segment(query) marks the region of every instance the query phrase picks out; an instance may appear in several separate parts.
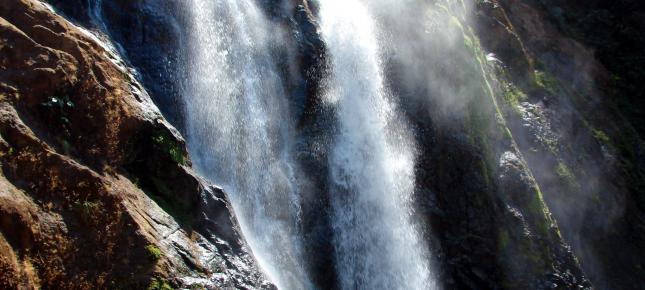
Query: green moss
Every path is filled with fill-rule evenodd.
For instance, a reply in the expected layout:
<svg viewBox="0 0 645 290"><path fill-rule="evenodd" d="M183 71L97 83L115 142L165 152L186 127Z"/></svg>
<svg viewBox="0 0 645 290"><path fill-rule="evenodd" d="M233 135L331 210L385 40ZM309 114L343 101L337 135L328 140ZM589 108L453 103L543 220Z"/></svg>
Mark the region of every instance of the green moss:
<svg viewBox="0 0 645 290"><path fill-rule="evenodd" d="M498 250L503 250L507 248L510 243L510 240L508 231L504 230L501 230L498 235Z"/></svg>
<svg viewBox="0 0 645 290"><path fill-rule="evenodd" d="M99 209L99 204L95 202L87 201L76 201L73 205L74 208L84 219L89 220L96 214Z"/></svg>
<svg viewBox="0 0 645 290"><path fill-rule="evenodd" d="M528 209L531 214L535 216L537 230L542 236L547 236L550 228L551 220L548 214L548 210L546 207L541 191L536 187L536 192L528 205Z"/></svg>
<svg viewBox="0 0 645 290"><path fill-rule="evenodd" d="M592 128L591 128L594 138L600 142L606 145L611 145L611 141L608 135L603 131L598 129Z"/></svg>
<svg viewBox="0 0 645 290"><path fill-rule="evenodd" d="M470 27L464 25L454 16L451 21L462 31L465 47L472 53L475 60L475 69L479 72L474 76L481 79L481 96L488 97L488 101L480 100L473 100L469 107L467 124L470 134L480 147L486 161L482 162L482 172L487 175L487 164L494 164L487 140L492 121L490 112L486 110L486 105L494 112L499 127L504 130L503 134L514 143L513 137L506 123L503 112L498 102L498 98L489 79L491 74L488 70L488 63L475 34ZM550 216L537 182L533 181L535 188L535 195L528 205L528 209L533 215L537 232L544 236L548 236L551 228L554 223ZM542 71L535 71L534 78L535 87L553 94L558 93L558 82ZM520 103L527 100L528 96L516 87L508 85L503 99L519 114ZM535 255L536 265L543 259L536 253L528 253ZM500 236L500 246L508 241L504 236ZM551 146L547 145L554 153L557 148L556 143ZM450 13L450 9L445 6L438 6ZM555 233L560 236L557 226Z"/></svg>
<svg viewBox="0 0 645 290"><path fill-rule="evenodd" d="M185 226L192 226L193 218L189 211L190 206L183 200L177 198L176 194L172 191L164 180L151 176L150 179L154 186L154 190L153 194L148 194L162 209L172 216L181 224Z"/></svg>
<svg viewBox="0 0 645 290"><path fill-rule="evenodd" d="M557 94L558 88L558 84L556 80L551 76L544 72L539 70L535 70L533 75L534 87L539 89L543 89L547 91L549 93L553 95Z"/></svg>
<svg viewBox="0 0 645 290"><path fill-rule="evenodd" d="M182 149L176 140L167 135L163 133L160 133L152 137L153 143L157 148L168 154L169 157L175 162L182 165L186 165L186 157Z"/></svg>
<svg viewBox="0 0 645 290"><path fill-rule="evenodd" d="M467 127L469 137L472 144L479 147L479 151L483 153L483 159L477 161L477 166L479 167L481 175L486 183L487 187L492 185L491 178L489 164L495 164L491 160L489 137L491 131L491 127L494 123L489 114L484 113L481 107L473 102L468 106L469 113L465 124Z"/></svg>
<svg viewBox="0 0 645 290"><path fill-rule="evenodd" d="M8 149L4 150L0 150L0 157L11 156L15 153L14 148L12 147L8 147Z"/></svg>
<svg viewBox="0 0 645 290"><path fill-rule="evenodd" d="M153 245L147 245L145 248L147 258L152 262L154 262L158 260L162 257L163 253L162 252L157 246Z"/></svg>
<svg viewBox="0 0 645 290"><path fill-rule="evenodd" d="M520 90L515 86L511 84L507 84L504 88L504 94L503 94L505 102L509 105L514 112L519 115L521 114L521 102L525 102L528 98L526 94Z"/></svg>
<svg viewBox="0 0 645 290"><path fill-rule="evenodd" d="M542 141L543 145L552 153L555 155L558 155L558 143L557 139L551 138L543 138Z"/></svg>
<svg viewBox="0 0 645 290"><path fill-rule="evenodd" d="M555 171L559 178L568 185L570 189L578 190L580 189L580 185L577 181L576 177L575 176L567 165L562 162L559 162L556 166Z"/></svg>
<svg viewBox="0 0 645 290"><path fill-rule="evenodd" d="M556 167L556 173L557 173L559 177L566 178L572 178L572 174L569 168L564 163L560 162Z"/></svg>
<svg viewBox="0 0 645 290"><path fill-rule="evenodd" d="M451 24L461 32L466 50L473 56L460 67L467 72L466 80L472 81L471 94L475 97L469 101L468 108L468 114L466 125L473 143L479 146L481 152L483 153L484 159L480 162L482 175L485 179L488 186L491 184L491 178L489 172L489 164L495 163L489 142L492 129L498 129L490 127L494 124L493 113L497 121L497 125L503 132L504 136L512 140L512 134L508 129L504 118L496 99L494 91L488 79L487 64L486 58L481 48L481 44L472 29L459 19L448 6L437 4L438 7L451 15Z"/></svg>
<svg viewBox="0 0 645 290"><path fill-rule="evenodd" d="M495 160L491 158L490 147L487 143L490 138L490 125L492 125L491 112L495 112L498 125L505 137L510 136L513 144L512 133L508 129L502 108L499 103L504 102L510 105L516 113L520 113L520 103L529 99L524 92L515 87L508 86L503 96L499 96L493 88L492 83L493 78L485 55L476 36L471 27L465 25L455 17L452 22L457 22L457 26L463 34L464 45L472 54L475 61L475 68L478 73L473 75L483 83L481 93L476 93L483 98L474 100L469 105L468 119L466 124L471 135L480 147L485 160L484 169L487 164L495 164ZM535 190L534 195L526 206L527 213L537 234L548 237L552 229L560 236L546 206L541 192L537 183L533 180ZM558 82L543 72L535 71L534 88L555 94L559 91ZM548 248L543 251L535 251L536 247L528 245L524 248L527 250L526 257L532 260L534 265L539 268L537 272L541 271L549 265L544 258L549 257ZM499 232L498 247L502 248L507 247L510 242L507 232ZM453 12L446 6L439 6L449 13ZM534 179L528 168L527 172ZM527 238L523 241L532 241Z"/></svg>
<svg viewBox="0 0 645 290"><path fill-rule="evenodd" d="M540 216L544 214L543 202L538 194L535 194L528 206L529 211L533 214L536 215Z"/></svg>
<svg viewBox="0 0 645 290"><path fill-rule="evenodd" d="M549 230L550 225L549 225L547 221L542 221L537 224L538 230L539 233L543 236L548 236Z"/></svg>
<svg viewBox="0 0 645 290"><path fill-rule="evenodd" d="M174 290L174 289L170 284L163 280L154 278L150 283L148 287L147 286L147 290Z"/></svg>
<svg viewBox="0 0 645 290"><path fill-rule="evenodd" d="M510 130L508 128L504 127L505 128L502 128L503 133L505 138L509 140L512 140L513 138L512 134Z"/></svg>

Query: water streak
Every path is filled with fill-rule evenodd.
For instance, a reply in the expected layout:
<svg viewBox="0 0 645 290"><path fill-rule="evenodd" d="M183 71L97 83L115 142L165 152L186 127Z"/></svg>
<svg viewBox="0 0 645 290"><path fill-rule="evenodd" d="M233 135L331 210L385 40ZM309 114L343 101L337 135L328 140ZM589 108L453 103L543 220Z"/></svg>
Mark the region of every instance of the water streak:
<svg viewBox="0 0 645 290"><path fill-rule="evenodd" d="M311 288L303 269L298 230L300 212L295 173L295 169L288 154L293 140L293 122L288 118L289 114L279 70L271 52L279 48L279 38L253 0L231 0L193 0L189 3L193 27L189 28L191 63L187 64L188 76L186 90L187 134L191 153L199 170L212 180L222 185L230 194L245 236L262 268L280 289L304 289Z"/></svg>
<svg viewBox="0 0 645 290"><path fill-rule="evenodd" d="M405 126L400 122L396 107L384 84L384 76L379 48L378 31L366 5L356 0L326 0L320 2L320 14L322 34L328 49L330 70L326 85L325 101L334 106L337 112L339 132L329 161L331 170L334 242L338 273L342 289L431 289L436 288L431 278L428 254L424 243L412 220L411 198L415 185L414 175L415 155L413 143Z"/></svg>

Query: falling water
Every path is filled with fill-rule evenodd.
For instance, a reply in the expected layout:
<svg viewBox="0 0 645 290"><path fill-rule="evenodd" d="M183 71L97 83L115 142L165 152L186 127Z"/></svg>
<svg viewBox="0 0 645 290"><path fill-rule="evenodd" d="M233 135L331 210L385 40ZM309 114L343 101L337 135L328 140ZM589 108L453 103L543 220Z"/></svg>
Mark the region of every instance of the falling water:
<svg viewBox="0 0 645 290"><path fill-rule="evenodd" d="M339 130L329 162L331 171L334 241L337 257L337 267L342 289L435 289L430 273L427 250L412 220L411 197L414 187L414 172L415 156L414 149L404 125L399 123L396 106L392 101L385 86L376 27L366 5L357 0L320 0L320 15L322 35L328 48L330 69L326 85L327 90L325 100L336 108Z"/></svg>
<svg viewBox="0 0 645 290"><path fill-rule="evenodd" d="M192 22L188 30L189 48L185 100L189 146L197 167L204 174L228 189L245 235L262 268L281 289L313 289L305 269L299 227L301 214L298 190L299 170L290 157L294 134L279 70L272 52L281 49L280 36L252 0L193 0L189 3ZM342 289L424 289L433 288L426 248L412 221L411 196L414 189L415 151L409 133L397 116L397 109L384 84L377 31L367 8L358 1L321 0L320 14L322 34L329 51L329 71L325 81L325 99L337 112L338 127L329 159L333 226L338 276Z"/></svg>
<svg viewBox="0 0 645 290"><path fill-rule="evenodd" d="M272 26L252 0L193 0L189 3L192 22L190 29L190 52L186 90L187 127L190 150L200 171L217 183L222 184L230 194L245 236L262 268L281 289L311 289L303 267L297 227L300 213L295 172L288 153L292 142L293 130L277 65L271 53L279 45L278 34L270 30Z"/></svg>

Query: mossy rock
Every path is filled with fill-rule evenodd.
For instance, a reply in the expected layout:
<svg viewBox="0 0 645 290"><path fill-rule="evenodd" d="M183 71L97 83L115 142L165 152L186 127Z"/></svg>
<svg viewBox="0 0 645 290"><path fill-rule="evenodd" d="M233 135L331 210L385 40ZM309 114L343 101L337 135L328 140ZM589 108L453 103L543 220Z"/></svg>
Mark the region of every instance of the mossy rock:
<svg viewBox="0 0 645 290"><path fill-rule="evenodd" d="M153 278L150 283L148 287L145 289L150 290L174 290L174 288L166 281L161 279Z"/></svg>
<svg viewBox="0 0 645 290"><path fill-rule="evenodd" d="M555 171L560 180L565 183L568 187L569 189L574 190L580 190L581 186L578 182L575 176L571 170L567 165L562 162L560 162L555 166Z"/></svg>
<svg viewBox="0 0 645 290"><path fill-rule="evenodd" d="M154 245L147 245L145 248L147 258L152 262L155 262L159 260L163 255L162 251L156 246Z"/></svg>
<svg viewBox="0 0 645 290"><path fill-rule="evenodd" d="M558 81L553 77L545 72L540 70L535 70L533 76L533 88L537 90L543 90L547 92L552 95L558 94L559 86Z"/></svg>
<svg viewBox="0 0 645 290"><path fill-rule="evenodd" d="M175 162L181 165L186 165L187 158L184 151L180 145L175 139L168 135L162 132L156 132L158 133L152 136L152 140L155 147L165 153Z"/></svg>

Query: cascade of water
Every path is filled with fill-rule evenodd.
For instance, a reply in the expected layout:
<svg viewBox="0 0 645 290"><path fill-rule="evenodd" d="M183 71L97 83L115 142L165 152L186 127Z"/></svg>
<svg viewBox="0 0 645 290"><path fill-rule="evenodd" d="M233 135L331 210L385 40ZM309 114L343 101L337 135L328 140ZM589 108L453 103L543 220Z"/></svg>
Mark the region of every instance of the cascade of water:
<svg viewBox="0 0 645 290"><path fill-rule="evenodd" d="M190 63L186 65L188 78L185 86L188 140L189 148L198 169L213 181L223 185L230 194L245 236L262 268L280 289L307 289L311 287L302 263L298 226L300 213L296 181L298 172L291 161L289 153L293 137L293 129L277 65L271 53L279 44L272 26L252 0L193 0L189 3L192 22L189 32Z"/></svg>
<svg viewBox="0 0 645 290"><path fill-rule="evenodd" d="M328 49L330 74L327 78L325 100L336 108L339 131L329 160L331 172L334 239L338 273L342 289L431 289L435 288L430 272L429 259L426 247L412 220L411 197L414 187L414 170L415 158L414 147L404 126L398 121L396 106L390 99L385 85L375 24L366 6L358 0L326 0L320 2L320 15L322 34Z"/></svg>
<svg viewBox="0 0 645 290"><path fill-rule="evenodd" d="M279 70L271 52L280 48L270 22L266 20L252 0L191 0L189 4L192 22L188 30L190 63L186 65L187 75L185 98L189 147L198 169L212 180L221 184L229 191L245 235L261 266L281 289L313 289L305 271L298 226L300 216L297 169L289 154L293 141L293 123L290 119ZM384 83L377 31L367 8L358 1L325 0L320 6L322 34L329 50L330 71L325 81L325 99L336 108L339 129L329 158L334 242L340 286L345 289L421 289L434 288L426 247L412 220L411 198L414 187L414 145L405 126L397 118L397 108L389 96Z"/></svg>

